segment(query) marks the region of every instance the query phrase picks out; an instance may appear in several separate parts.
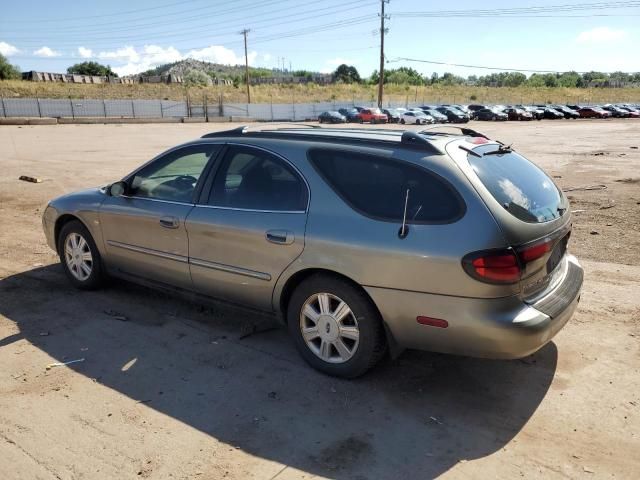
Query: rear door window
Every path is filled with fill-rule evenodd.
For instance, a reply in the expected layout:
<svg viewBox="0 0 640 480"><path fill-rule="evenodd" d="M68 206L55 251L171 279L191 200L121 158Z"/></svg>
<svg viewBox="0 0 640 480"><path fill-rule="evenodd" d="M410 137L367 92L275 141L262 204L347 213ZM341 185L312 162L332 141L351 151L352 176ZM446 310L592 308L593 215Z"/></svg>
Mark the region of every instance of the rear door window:
<svg viewBox="0 0 640 480"><path fill-rule="evenodd" d="M434 224L451 223L462 217L465 211L464 202L456 190L445 179L430 171L410 163L379 156L348 151L314 149L309 152L309 157L313 166L334 191L352 208L362 214L377 220L393 222L402 222L406 196L409 191L407 207L407 222L415 224Z"/></svg>
<svg viewBox="0 0 640 480"><path fill-rule="evenodd" d="M272 211L306 211L308 193L305 183L294 169L278 157L260 149L242 146L231 146L227 152L216 175L208 203L214 206L241 209Z"/></svg>
<svg viewBox="0 0 640 480"><path fill-rule="evenodd" d="M469 153L468 161L478 177L494 198L508 211L517 218L528 223L541 223L553 220L560 217L565 210L563 196L558 188L545 172L524 157L513 151L497 154L498 145L492 144L486 144L475 148L473 152L481 157Z"/></svg>

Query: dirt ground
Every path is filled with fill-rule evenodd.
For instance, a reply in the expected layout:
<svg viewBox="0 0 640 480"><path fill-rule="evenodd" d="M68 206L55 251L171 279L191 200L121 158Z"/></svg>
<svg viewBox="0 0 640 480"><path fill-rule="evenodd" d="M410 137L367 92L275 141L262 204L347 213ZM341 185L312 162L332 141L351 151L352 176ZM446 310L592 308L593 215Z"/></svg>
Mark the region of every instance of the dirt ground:
<svg viewBox="0 0 640 480"><path fill-rule="evenodd" d="M46 246L39 219L48 200L61 194L117 179L161 150L217 128L209 124L0 127L0 478L5 479L270 479L333 478L337 479L516 478L640 479L640 149L640 120L484 123L473 126L514 147L543 166L571 196L575 222L570 247L587 269L584 290L577 314L550 344L530 357L517 361L491 361L407 351L396 361L387 360L360 380L342 381L314 372L298 356L283 329L270 329L273 321L227 307L207 308L120 282L100 292L78 292L67 282L53 252ZM84 358L83 362L46 370L47 364ZM42 177L40 185L18 181L20 174Z"/></svg>

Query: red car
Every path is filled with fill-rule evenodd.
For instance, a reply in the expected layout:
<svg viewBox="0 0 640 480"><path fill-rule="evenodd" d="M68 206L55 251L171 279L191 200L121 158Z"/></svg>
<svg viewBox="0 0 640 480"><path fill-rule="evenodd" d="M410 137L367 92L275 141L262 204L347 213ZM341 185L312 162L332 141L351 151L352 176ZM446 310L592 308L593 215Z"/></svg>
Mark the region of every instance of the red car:
<svg viewBox="0 0 640 480"><path fill-rule="evenodd" d="M359 113L360 119L361 117L362 122L369 122L373 124L378 123L387 123L388 119L387 115L383 113L377 108L373 109L362 109Z"/></svg>
<svg viewBox="0 0 640 480"><path fill-rule="evenodd" d="M596 107L581 107L578 111L580 118L608 118L611 116L610 112L600 109Z"/></svg>

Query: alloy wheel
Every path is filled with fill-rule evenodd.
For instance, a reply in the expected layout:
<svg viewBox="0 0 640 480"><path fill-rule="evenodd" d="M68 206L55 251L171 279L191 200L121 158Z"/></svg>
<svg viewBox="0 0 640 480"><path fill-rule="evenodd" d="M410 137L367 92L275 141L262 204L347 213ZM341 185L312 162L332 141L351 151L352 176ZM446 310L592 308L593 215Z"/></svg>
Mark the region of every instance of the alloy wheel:
<svg viewBox="0 0 640 480"><path fill-rule="evenodd" d="M358 324L354 314L348 304L338 297L329 293L316 293L308 298L302 306L300 314L299 327L303 338L307 346L314 354L325 362L337 364L346 362L352 358L357 351L360 335Z"/></svg>
<svg viewBox="0 0 640 480"><path fill-rule="evenodd" d="M93 269L93 257L88 242L79 233L73 232L66 237L64 245L64 254L67 267L71 274L79 281L86 281L90 276Z"/></svg>

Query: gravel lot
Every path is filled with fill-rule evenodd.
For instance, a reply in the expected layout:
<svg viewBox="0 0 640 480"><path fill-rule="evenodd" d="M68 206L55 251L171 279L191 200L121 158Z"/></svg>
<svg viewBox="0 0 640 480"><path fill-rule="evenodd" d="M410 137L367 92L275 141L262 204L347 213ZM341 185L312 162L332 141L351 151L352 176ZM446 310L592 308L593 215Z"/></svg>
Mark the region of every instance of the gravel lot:
<svg viewBox="0 0 640 480"><path fill-rule="evenodd" d="M509 144L543 166L571 196L575 227L569 247L584 263L587 277L578 313L554 341L529 358L517 361L489 361L409 351L395 361L385 361L367 376L352 382L326 377L308 368L295 352L283 329L272 329L273 321L227 307L206 308L120 282L101 292L76 292L64 277L55 255L47 248L41 228L41 213L48 199L84 187L104 184L120 177L163 149L217 128L210 124L0 127L0 479L200 478L261 479L335 478L339 479L490 478L640 478L640 149L640 121L629 120L479 123L473 126ZM47 364L82 358L83 362L47 370ZM43 178L39 185L17 181L20 174Z"/></svg>

